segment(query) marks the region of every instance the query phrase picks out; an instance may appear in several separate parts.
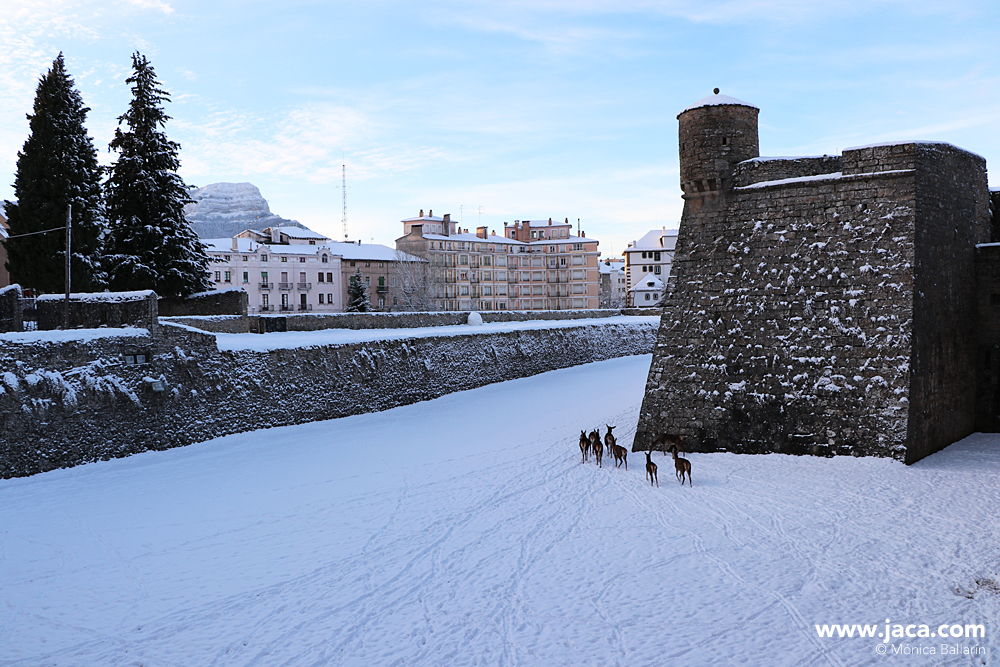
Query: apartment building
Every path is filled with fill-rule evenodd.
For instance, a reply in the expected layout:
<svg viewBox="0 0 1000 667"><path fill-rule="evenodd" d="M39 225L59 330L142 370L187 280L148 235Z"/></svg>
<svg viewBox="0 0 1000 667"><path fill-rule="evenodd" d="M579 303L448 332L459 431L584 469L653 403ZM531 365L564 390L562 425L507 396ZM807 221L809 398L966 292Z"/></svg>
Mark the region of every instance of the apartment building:
<svg viewBox="0 0 1000 667"><path fill-rule="evenodd" d="M253 313L288 312L342 312L348 302L348 286L359 270L368 287L373 310L390 310L389 287L397 273L397 264L426 263L419 258L401 254L386 246L374 244L336 242L312 230L296 227L272 227L262 231L246 230L230 239L203 239L211 259L210 276L217 289L237 287L248 292L249 311Z"/></svg>
<svg viewBox="0 0 1000 667"><path fill-rule="evenodd" d="M209 266L210 278L217 289L236 287L244 289L248 294L249 313L287 312L342 312L344 307L344 291L341 286L342 281L341 258L333 249L334 243L322 235L307 229L292 227L273 227L262 231L246 230L233 238L204 239L211 262Z"/></svg>
<svg viewBox="0 0 1000 667"><path fill-rule="evenodd" d="M402 220L404 235L395 241L398 250L427 259L429 263L430 287L435 307L442 310L544 310L597 308L599 299L598 240L573 235L569 223L552 225L552 221L517 221L511 226L506 223L503 236L488 231L486 226L478 226L474 234L460 227L446 215L439 217L421 210L418 216Z"/></svg>
<svg viewBox="0 0 1000 667"><path fill-rule="evenodd" d="M648 273L666 284L669 279L671 265L677 239L677 230L668 230L664 227L660 230L652 230L638 240L630 242L627 249L623 253L625 258L626 290L629 295L627 306L632 307L640 307L632 298L634 288L638 286Z"/></svg>

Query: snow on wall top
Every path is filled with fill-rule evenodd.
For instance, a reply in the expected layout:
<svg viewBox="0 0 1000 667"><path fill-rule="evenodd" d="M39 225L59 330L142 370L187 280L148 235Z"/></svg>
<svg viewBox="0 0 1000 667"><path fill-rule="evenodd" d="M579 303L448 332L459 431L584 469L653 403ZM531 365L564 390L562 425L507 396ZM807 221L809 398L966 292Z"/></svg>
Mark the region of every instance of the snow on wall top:
<svg viewBox="0 0 1000 667"><path fill-rule="evenodd" d="M968 153L975 155L982 158L982 156L978 154L948 142L929 140L899 140L849 147L844 149L844 152L880 147L912 144L929 145L938 145L947 146Z"/></svg>
<svg viewBox="0 0 1000 667"><path fill-rule="evenodd" d="M757 182L746 186L741 186L734 189L738 190L743 190L810 181L835 180L845 178L843 172L830 172L832 173ZM896 174L909 173L915 171L912 169L902 169L900 170L891 170L854 174L848 174L846 178L854 179L857 178L883 176L889 174Z"/></svg>
<svg viewBox="0 0 1000 667"><path fill-rule="evenodd" d="M70 293L70 300L78 302L112 302L141 301L147 299L151 295L155 295L154 290L140 290L142 291L119 292L87 293ZM61 301L65 299L65 295L59 294L48 294L37 297L36 301Z"/></svg>
<svg viewBox="0 0 1000 667"><path fill-rule="evenodd" d="M707 106L732 105L744 106L757 109L758 107L733 97L720 94L713 94L694 103L685 108L681 113L683 113L693 109Z"/></svg>
<svg viewBox="0 0 1000 667"><path fill-rule="evenodd" d="M823 154L825 155L799 156L760 156L743 161L741 164L749 162L761 162L784 161L806 160L810 160L834 157L834 156Z"/></svg>
<svg viewBox="0 0 1000 667"><path fill-rule="evenodd" d="M149 330L144 328L125 327L125 328L79 329L0 333L0 343L48 343L85 342L105 338L136 338L149 336Z"/></svg>
<svg viewBox="0 0 1000 667"><path fill-rule="evenodd" d="M294 332L278 332L263 334L215 334L219 350L227 351L247 351L266 352L271 350L315 347L330 345L345 345L387 340L401 340L417 338L462 336L471 334L467 324L399 329L368 329L362 330L340 329ZM606 318L566 320L536 320L530 321L485 323L475 328L475 335L520 331L594 326L604 326L609 324L639 326L659 326L660 316L615 316ZM176 323L164 322L169 326L176 326L202 333L206 332Z"/></svg>

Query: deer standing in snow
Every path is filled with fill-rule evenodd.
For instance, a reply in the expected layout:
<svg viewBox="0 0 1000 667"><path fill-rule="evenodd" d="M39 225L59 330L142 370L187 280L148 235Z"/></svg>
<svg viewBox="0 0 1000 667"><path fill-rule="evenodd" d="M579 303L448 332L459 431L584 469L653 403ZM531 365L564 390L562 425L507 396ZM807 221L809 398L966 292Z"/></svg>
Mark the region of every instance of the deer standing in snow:
<svg viewBox="0 0 1000 667"><path fill-rule="evenodd" d="M675 467L675 475L683 486L685 475L686 474L689 485L693 487L691 480L691 465L688 460L678 456L678 447L674 444L671 448Z"/></svg>
<svg viewBox="0 0 1000 667"><path fill-rule="evenodd" d="M590 448L596 459L599 467L602 467L603 447L600 438L599 430L595 429L589 434Z"/></svg>
<svg viewBox="0 0 1000 667"><path fill-rule="evenodd" d="M611 431L616 427L607 425L608 433L605 436L605 443L608 448L609 452L613 455L616 467L620 467L623 462L627 471L627 450L623 447L621 447L616 444L616 440Z"/></svg>
<svg viewBox="0 0 1000 667"><path fill-rule="evenodd" d="M581 451L582 457L581 463L585 463L587 461L590 445L590 441L587 435L584 430L581 430L579 445Z"/></svg>
<svg viewBox="0 0 1000 667"><path fill-rule="evenodd" d="M651 461L651 450L647 450L645 453L646 457L646 475L650 480L652 486L655 480L657 488L658 487L657 470L656 464Z"/></svg>

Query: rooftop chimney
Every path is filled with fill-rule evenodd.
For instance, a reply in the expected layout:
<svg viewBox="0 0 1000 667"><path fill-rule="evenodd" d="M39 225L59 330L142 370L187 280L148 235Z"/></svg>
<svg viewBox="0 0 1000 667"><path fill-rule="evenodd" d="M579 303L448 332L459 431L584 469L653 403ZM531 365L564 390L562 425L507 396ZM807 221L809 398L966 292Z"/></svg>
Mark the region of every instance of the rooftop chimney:
<svg viewBox="0 0 1000 667"><path fill-rule="evenodd" d="M419 217L422 218L424 217L424 214L423 209L420 209Z"/></svg>
<svg viewBox="0 0 1000 667"><path fill-rule="evenodd" d="M552 225L552 219L550 216L548 220L548 225Z"/></svg>
<svg viewBox="0 0 1000 667"><path fill-rule="evenodd" d="M487 230L487 226L482 226L478 227L476 233L477 237L485 239L488 237Z"/></svg>
<svg viewBox="0 0 1000 667"><path fill-rule="evenodd" d="M428 217L433 217L433 211L431 210L429 210L428 215Z"/></svg>

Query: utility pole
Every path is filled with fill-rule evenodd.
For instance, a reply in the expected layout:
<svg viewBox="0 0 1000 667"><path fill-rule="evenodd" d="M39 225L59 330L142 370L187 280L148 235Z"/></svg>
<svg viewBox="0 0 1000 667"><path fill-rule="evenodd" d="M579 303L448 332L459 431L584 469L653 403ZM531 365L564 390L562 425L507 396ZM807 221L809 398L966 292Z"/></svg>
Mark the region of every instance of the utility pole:
<svg viewBox="0 0 1000 667"><path fill-rule="evenodd" d="M342 164L342 200L343 204L342 213L342 229L344 237L344 242L348 242L348 232L346 206L346 164Z"/></svg>
<svg viewBox="0 0 1000 667"><path fill-rule="evenodd" d="M66 236L65 259L65 297L63 319L64 320L63 327L65 330L69 330L69 325L71 282L71 231L72 205L70 202L67 207L66 223L65 232Z"/></svg>

